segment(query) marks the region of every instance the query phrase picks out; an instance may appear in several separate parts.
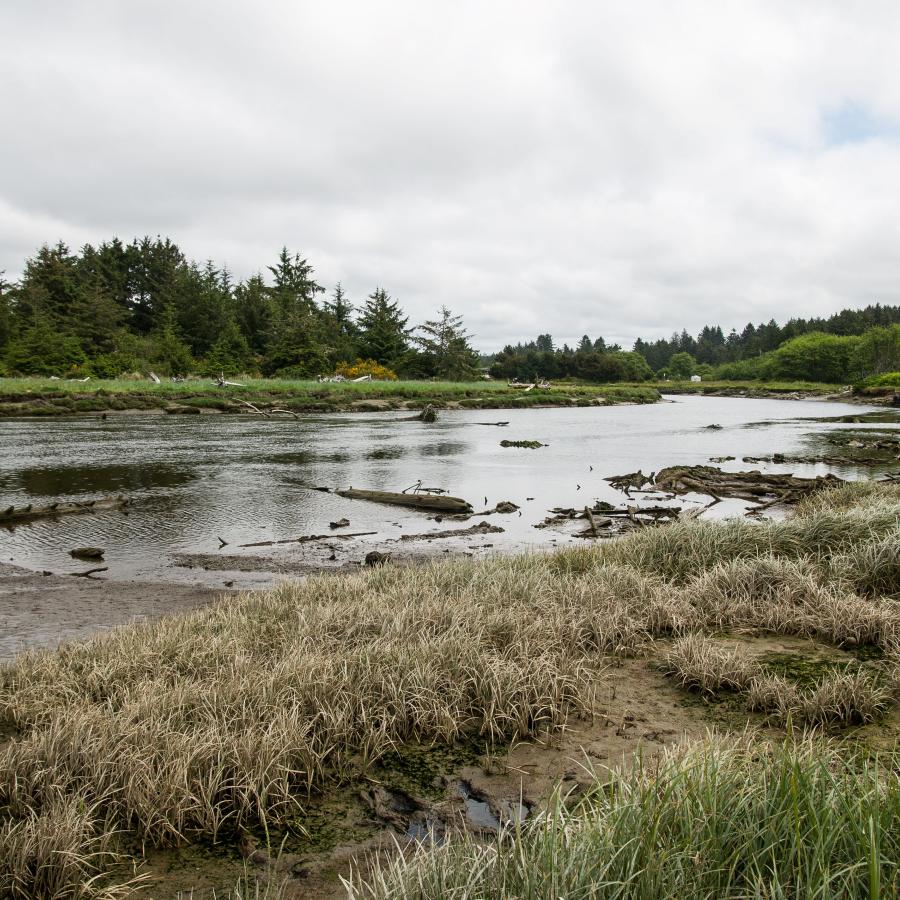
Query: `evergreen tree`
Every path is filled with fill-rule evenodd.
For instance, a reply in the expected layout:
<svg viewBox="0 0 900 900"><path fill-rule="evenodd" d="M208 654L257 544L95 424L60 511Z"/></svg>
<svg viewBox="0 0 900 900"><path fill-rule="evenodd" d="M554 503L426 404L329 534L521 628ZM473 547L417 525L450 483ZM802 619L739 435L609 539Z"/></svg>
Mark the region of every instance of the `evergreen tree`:
<svg viewBox="0 0 900 900"><path fill-rule="evenodd" d="M317 311L315 300L316 294L325 292L323 288L313 280L313 267L297 253L291 256L287 248L283 246L276 265L267 267L274 278L274 286L270 288L270 292L282 314L287 317L297 314L310 315Z"/></svg>
<svg viewBox="0 0 900 900"><path fill-rule="evenodd" d="M233 319L229 319L219 335L206 358L203 368L204 374L215 375L221 373L226 375L246 372L253 362L253 354L246 340Z"/></svg>
<svg viewBox="0 0 900 900"><path fill-rule="evenodd" d="M237 285L234 290L234 317L253 352L260 355L264 354L274 330L275 315L273 301L261 275L257 274L252 276L245 282Z"/></svg>
<svg viewBox="0 0 900 900"><path fill-rule="evenodd" d="M62 377L73 374L82 374L79 370L88 360L76 337L63 334L49 316L38 314L19 336L8 344L5 359L5 368L12 374Z"/></svg>
<svg viewBox="0 0 900 900"><path fill-rule="evenodd" d="M159 369L161 374L170 375L186 375L194 369L194 361L189 348L178 334L174 310L170 307L166 307L158 313L158 325L152 336L153 340L153 349L151 362Z"/></svg>
<svg viewBox="0 0 900 900"><path fill-rule="evenodd" d="M446 306L441 306L439 319L427 321L416 329L424 333L412 339L428 360L435 375L445 380L458 381L470 380L478 376L478 357L469 344L469 335L463 326L461 316L454 316Z"/></svg>
<svg viewBox="0 0 900 900"><path fill-rule="evenodd" d="M115 349L116 339L123 327L128 313L107 292L106 286L99 272L95 271L89 283L83 286L73 301L69 326L79 341L84 352L90 357L110 353Z"/></svg>
<svg viewBox="0 0 900 900"><path fill-rule="evenodd" d="M0 271L0 359L4 354L7 346L12 337L13 331L13 317L11 284L4 279L5 272Z"/></svg>
<svg viewBox="0 0 900 900"><path fill-rule="evenodd" d="M408 318L404 317L397 302L393 301L384 289L378 287L369 297L358 318L359 335L357 347L359 356L365 359L371 359L394 370L401 366L409 349L407 339L409 333L407 329Z"/></svg>
<svg viewBox="0 0 900 900"><path fill-rule="evenodd" d="M356 338L358 331L353 318L354 307L347 299L340 282L335 287L332 299L323 302L323 326L324 338L331 359L334 364L341 362L349 362L356 358Z"/></svg>

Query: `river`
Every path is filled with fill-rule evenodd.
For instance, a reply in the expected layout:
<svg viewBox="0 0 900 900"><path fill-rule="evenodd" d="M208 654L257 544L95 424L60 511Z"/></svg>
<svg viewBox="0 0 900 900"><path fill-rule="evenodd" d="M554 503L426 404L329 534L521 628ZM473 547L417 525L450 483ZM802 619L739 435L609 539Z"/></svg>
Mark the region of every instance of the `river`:
<svg viewBox="0 0 900 900"><path fill-rule="evenodd" d="M0 503L41 503L122 493L135 500L130 509L43 520L0 531L0 560L30 569L64 572L85 567L68 557L70 548L88 545L106 549L107 578L258 586L282 573L355 564L371 547L400 549L400 535L448 528L422 512L346 499L311 489L316 486L401 490L419 481L468 499L478 511L507 499L521 506L521 514L490 516L505 532L475 537L451 548L475 554L562 545L576 539L560 530L534 528L552 506L580 507L598 498L619 504L625 497L605 483L604 476L642 469L648 473L669 465L706 463L713 456L736 456L721 467L734 470L751 468L740 457L811 452L822 433L835 428L897 427L865 424L866 409L835 402L678 396L656 405L601 408L447 411L433 424L408 421L409 413L362 413L268 419L245 416L133 416L0 421ZM259 549L237 545L330 532L329 522L347 517L350 532L377 532L361 539ZM830 471L845 478L867 477L870 471L848 466L762 464L763 469L809 476ZM500 440L537 440L547 445L538 449L502 448ZM709 512L717 516L741 513L743 505L731 501ZM262 554L274 562L269 569L239 561ZM221 555L223 562L210 564L195 554ZM863 425L836 420L847 415L862 417ZM436 541L428 545L430 554L443 551ZM503 428L479 423L509 421Z"/></svg>

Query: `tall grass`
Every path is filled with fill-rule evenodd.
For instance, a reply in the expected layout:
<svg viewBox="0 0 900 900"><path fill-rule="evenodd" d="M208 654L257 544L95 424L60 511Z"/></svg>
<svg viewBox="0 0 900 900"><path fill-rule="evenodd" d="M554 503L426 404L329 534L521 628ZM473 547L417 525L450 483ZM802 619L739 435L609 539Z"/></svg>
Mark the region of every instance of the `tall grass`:
<svg viewBox="0 0 900 900"><path fill-rule="evenodd" d="M189 614L118 629L53 652L28 652L0 670L0 717L21 728L21 736L0 749L0 876L38 883L17 846L49 822L66 821L71 859L98 860L96 840L78 817L84 810L145 843L164 846L203 837L213 840L244 825L277 823L295 815L307 795L364 773L374 762L407 742L505 741L563 727L570 717L591 715L610 655L639 654L660 637L681 637L726 629L764 629L777 633L815 636L834 643L873 644L892 658L900 652L900 607L896 568L883 563L900 516L900 486L860 487L856 500L843 488L835 511L822 501L788 522L707 524L698 521L642 531L615 544L548 555L447 561L413 569L388 567L349 576L325 576L233 598ZM845 685L841 694L818 698L830 722L855 721L868 696L864 685ZM854 557L851 574L835 573L834 559ZM60 867L61 882L75 876Z"/></svg>
<svg viewBox="0 0 900 900"><path fill-rule="evenodd" d="M357 876L347 884L352 900L427 900L441 898L464 900L574 898L640 898L644 900L719 898L867 898L896 896L899 886L897 861L900 856L900 782L892 760L883 762L847 757L814 742L782 747L713 741L665 757L660 765L638 761L632 771L612 772L572 811L559 799L535 822L503 834L488 846L464 835L437 848L421 847L411 858L393 857L367 878Z"/></svg>

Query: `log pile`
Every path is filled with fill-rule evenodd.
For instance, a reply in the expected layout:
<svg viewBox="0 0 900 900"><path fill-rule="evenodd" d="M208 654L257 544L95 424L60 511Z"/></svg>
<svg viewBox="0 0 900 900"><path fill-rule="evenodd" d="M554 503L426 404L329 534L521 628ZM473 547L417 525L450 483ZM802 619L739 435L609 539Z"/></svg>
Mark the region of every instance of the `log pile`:
<svg viewBox="0 0 900 900"><path fill-rule="evenodd" d="M700 493L717 499L732 498L755 502L768 506L783 502L793 502L810 493L844 483L843 479L829 474L808 479L796 477L790 474L762 473L757 470L738 472L726 472L714 467L700 465L696 466L676 466L665 468L656 474L654 485L656 489L679 495L690 493Z"/></svg>

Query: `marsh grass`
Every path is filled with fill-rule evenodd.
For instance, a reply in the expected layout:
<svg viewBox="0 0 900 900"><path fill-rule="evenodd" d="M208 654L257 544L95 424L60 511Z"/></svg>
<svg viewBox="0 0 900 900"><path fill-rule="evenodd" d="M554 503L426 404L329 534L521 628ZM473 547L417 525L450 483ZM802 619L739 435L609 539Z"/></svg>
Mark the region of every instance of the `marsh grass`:
<svg viewBox="0 0 900 900"><path fill-rule="evenodd" d="M557 797L546 813L529 824L505 832L491 845L463 835L439 847L421 846L412 856L384 859L371 877L356 876L346 884L352 900L428 900L440 898L467 900L570 898L679 898L896 897L900 848L900 784L892 762L848 756L810 740L781 746L741 741L712 741L668 754L659 764L637 759L632 769L610 773L572 810Z"/></svg>
<svg viewBox="0 0 900 900"><path fill-rule="evenodd" d="M611 656L644 653L658 640L745 629L817 637L835 644L872 645L895 661L900 645L900 605L883 546L900 519L900 484L842 489L834 510L823 498L787 522L680 523L637 533L616 543L546 555L449 560L415 568L384 567L353 575L319 577L225 600L196 612L114 630L54 651L30 651L0 670L0 716L21 732L0 750L0 875L50 897L37 878L53 878L60 897L68 886L88 896L94 885L60 856L55 874L35 869L21 849L41 830L65 821L66 858L99 868L107 848L83 819L85 809L109 831L127 832L130 839L156 846L225 838L243 827L278 825L295 816L307 797L359 777L407 744L440 745L477 741L489 747L563 728L571 718L593 714ZM765 710L820 722L866 721L890 700L862 681L845 681L815 696L770 700ZM747 684L744 671L718 659L711 682ZM707 683L701 644L679 664L700 684ZM845 554L858 560L850 577L837 577L832 561ZM866 597L853 592L853 585L868 585Z"/></svg>
<svg viewBox="0 0 900 900"><path fill-rule="evenodd" d="M652 403L660 398L657 389L644 385L560 385L527 393L508 387L505 382L481 381L471 382L389 381L326 383L311 381L245 378L237 377L241 387L220 388L208 379L194 379L180 383L166 382L157 385L144 380L118 380L77 382L30 378L0 378L0 415L70 415L81 412L162 408L172 404L230 412L247 412L239 401L249 401L262 408L274 406L308 412L343 410L375 411L384 408L418 408L430 403L440 407L453 403L469 408L525 408L533 406L588 405L595 403Z"/></svg>
<svg viewBox="0 0 900 900"><path fill-rule="evenodd" d="M802 686L787 678L767 673L764 664L745 648L730 647L702 635L690 635L674 642L663 654L659 667L683 687L710 696L726 691L746 695L748 711L765 713L777 724L805 727L862 725L875 721L886 712L892 700L891 687L879 673L844 667L823 672L812 686Z"/></svg>

